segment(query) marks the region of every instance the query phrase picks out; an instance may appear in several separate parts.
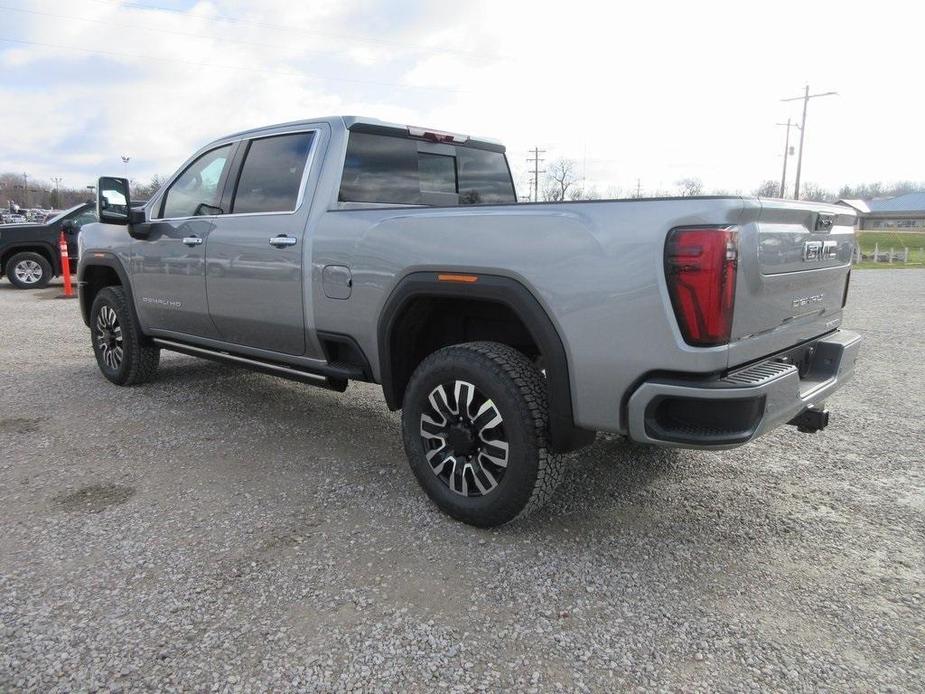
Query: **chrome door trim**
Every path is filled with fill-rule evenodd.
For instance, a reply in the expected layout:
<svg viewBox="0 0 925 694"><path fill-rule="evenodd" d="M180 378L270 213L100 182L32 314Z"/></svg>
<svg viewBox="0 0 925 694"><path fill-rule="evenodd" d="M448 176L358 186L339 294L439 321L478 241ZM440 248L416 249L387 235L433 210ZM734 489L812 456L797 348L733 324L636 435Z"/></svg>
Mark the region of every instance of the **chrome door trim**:
<svg viewBox="0 0 925 694"><path fill-rule="evenodd" d="M300 186L295 208L289 211L256 212L242 213L231 213L219 215L205 215L168 218L153 218L147 221L154 222L164 222L187 221L193 219L229 218L236 217L279 215L293 215L300 211L304 201L306 185L311 172L313 162L318 146L319 135L322 131L322 127L316 126L314 127L288 131L255 137L247 137L230 140L216 145L210 149L205 149L198 151L180 168L163 188L165 195L176 180L197 157L207 152L227 145L294 134L310 132L315 133L306 161L300 181ZM155 206L159 206L163 195L158 195ZM242 166L246 161L246 156Z"/></svg>

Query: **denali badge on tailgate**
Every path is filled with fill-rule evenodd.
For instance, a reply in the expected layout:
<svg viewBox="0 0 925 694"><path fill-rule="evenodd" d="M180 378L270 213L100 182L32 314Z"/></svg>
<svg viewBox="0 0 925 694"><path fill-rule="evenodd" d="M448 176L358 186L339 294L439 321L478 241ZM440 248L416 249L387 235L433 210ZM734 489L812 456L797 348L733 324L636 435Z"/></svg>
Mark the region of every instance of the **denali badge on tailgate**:
<svg viewBox="0 0 925 694"><path fill-rule="evenodd" d="M811 304L820 303L824 301L824 296L823 292L818 294L802 297L797 297L792 300L792 308L800 308Z"/></svg>

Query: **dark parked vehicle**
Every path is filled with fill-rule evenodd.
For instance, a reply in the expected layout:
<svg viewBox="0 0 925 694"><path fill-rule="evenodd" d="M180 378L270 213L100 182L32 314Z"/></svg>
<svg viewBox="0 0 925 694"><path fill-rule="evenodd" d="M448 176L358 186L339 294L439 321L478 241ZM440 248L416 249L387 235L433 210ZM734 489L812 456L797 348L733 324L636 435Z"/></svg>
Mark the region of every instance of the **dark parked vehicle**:
<svg viewBox="0 0 925 694"><path fill-rule="evenodd" d="M52 278L62 275L60 253L58 248L59 234L64 231L68 246L68 252L71 271L76 273L78 257L77 237L82 225L97 221L95 202L87 202L64 211L42 223L29 223L0 225L0 276L6 275L14 286L21 289L34 289L46 286Z"/></svg>

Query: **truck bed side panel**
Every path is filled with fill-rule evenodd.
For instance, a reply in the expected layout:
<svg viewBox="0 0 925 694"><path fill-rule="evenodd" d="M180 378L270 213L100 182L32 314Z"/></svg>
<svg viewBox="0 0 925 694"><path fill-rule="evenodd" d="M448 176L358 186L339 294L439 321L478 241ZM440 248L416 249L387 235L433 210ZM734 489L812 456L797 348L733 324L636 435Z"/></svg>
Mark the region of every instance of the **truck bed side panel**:
<svg viewBox="0 0 925 694"><path fill-rule="evenodd" d="M717 198L494 206L446 209L418 208L329 211L322 216L313 232L313 268L314 322L317 329L356 335L377 377L380 371L374 326L391 291L402 277L415 271L462 271L507 276L522 282L543 305L562 337L567 353L576 425L594 430L621 431L620 410L622 396L645 372L662 369L709 373L723 370L727 363L727 347L692 348L683 343L671 310L664 279L664 247L667 231L676 226L702 223L737 224L744 202L737 198ZM321 273L326 264L349 264L353 274L353 290L349 301L325 298L321 285Z"/></svg>

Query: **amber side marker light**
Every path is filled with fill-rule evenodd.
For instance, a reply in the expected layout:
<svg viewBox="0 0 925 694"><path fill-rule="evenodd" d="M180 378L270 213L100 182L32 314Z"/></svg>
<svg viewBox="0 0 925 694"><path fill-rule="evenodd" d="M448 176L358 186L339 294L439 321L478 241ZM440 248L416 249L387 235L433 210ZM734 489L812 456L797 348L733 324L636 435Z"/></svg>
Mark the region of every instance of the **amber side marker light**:
<svg viewBox="0 0 925 694"><path fill-rule="evenodd" d="M437 279L439 281L448 282L465 283L469 284L474 283L478 280L478 276L474 275L460 274L438 274Z"/></svg>

